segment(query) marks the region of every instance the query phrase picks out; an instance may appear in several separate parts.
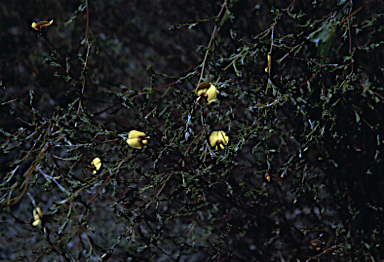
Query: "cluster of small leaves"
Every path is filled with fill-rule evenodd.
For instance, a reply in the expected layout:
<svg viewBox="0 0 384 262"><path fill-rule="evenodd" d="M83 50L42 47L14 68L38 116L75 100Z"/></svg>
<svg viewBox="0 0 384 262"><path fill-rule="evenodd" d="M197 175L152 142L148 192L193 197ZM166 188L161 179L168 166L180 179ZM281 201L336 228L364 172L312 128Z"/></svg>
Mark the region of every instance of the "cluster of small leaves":
<svg viewBox="0 0 384 262"><path fill-rule="evenodd" d="M58 94L53 107L31 89L27 100L15 96L7 83L0 83L3 90L2 112L10 112L18 123L2 127L3 173L0 183L1 224L9 225L0 231L2 238L8 240L12 255L0 248L0 256L19 262L20 257L32 261L149 261L246 261L373 260L384 259L383 192L384 181L382 177L384 132L382 115L384 99L383 7L381 1L292 1L281 7L281 2L234 0L226 0L215 7L218 13L196 18L192 21L180 21L170 28L172 32L202 30L211 32L198 48L199 60L178 77L168 76L169 69L148 67L141 74L147 75L145 87L119 82L123 69L110 70L98 61L112 66L114 61L130 68L117 55L124 45L88 25L85 38L76 20L89 21L89 15L110 9L88 10L88 1L83 1L62 26L76 31L82 40L72 53L60 52L53 27L35 34L43 46L45 57L42 62L55 77L50 85ZM194 90L202 80L214 84L218 90L217 99L210 103L197 99ZM129 130L142 130L151 141L140 149L129 147L126 141ZM214 151L209 144L209 135L216 130L224 130L230 139L224 150ZM94 172L91 162L96 156L102 160L102 167ZM31 243L28 247L15 245L26 238Z"/></svg>

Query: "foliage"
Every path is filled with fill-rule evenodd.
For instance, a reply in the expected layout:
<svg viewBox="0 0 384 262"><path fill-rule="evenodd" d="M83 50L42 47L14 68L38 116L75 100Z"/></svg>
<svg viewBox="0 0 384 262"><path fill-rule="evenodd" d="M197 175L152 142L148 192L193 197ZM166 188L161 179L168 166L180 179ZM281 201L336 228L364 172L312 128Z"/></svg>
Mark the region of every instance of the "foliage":
<svg viewBox="0 0 384 262"><path fill-rule="evenodd" d="M17 13L54 21L52 25L27 31L27 21L20 26L5 26L2 68L1 140L3 153L1 157L1 258L13 261L192 261L354 261L384 260L383 161L382 153L384 140L383 118L384 100L383 5L381 1L274 1L228 0L212 3L202 1L182 3L175 1L99 1L72 2L64 7L59 1L38 1L24 11L14 3L3 5L4 16L11 19ZM206 89L194 90L204 81Z"/></svg>

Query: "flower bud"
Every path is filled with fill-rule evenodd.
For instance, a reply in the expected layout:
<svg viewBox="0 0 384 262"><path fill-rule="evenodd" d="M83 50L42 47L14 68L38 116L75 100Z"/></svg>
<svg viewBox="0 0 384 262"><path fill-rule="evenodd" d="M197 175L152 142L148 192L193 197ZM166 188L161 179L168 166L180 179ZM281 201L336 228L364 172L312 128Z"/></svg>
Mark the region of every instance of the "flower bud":
<svg viewBox="0 0 384 262"><path fill-rule="evenodd" d="M50 20L52 21L42 21L35 23L37 22L33 22L31 26L34 29L38 31L42 31L40 30L44 27L47 27L52 25L54 21L54 19Z"/></svg>
<svg viewBox="0 0 384 262"><path fill-rule="evenodd" d="M213 131L210 136L209 139L210 145L216 149L214 150L218 150L218 146L219 147L224 150L224 146L228 144L229 140L229 138L225 133L225 132L221 130L219 131Z"/></svg>
<svg viewBox="0 0 384 262"><path fill-rule="evenodd" d="M41 208L40 207L36 207L33 211L33 215L34 223L33 221L32 226L36 227L37 226L41 223L41 220L43 216L41 210Z"/></svg>
<svg viewBox="0 0 384 262"><path fill-rule="evenodd" d="M217 97L217 90L215 86L207 82L204 82L200 84L196 87L195 94L198 96L203 96L207 98L207 102L210 103Z"/></svg>
<svg viewBox="0 0 384 262"><path fill-rule="evenodd" d="M101 169L102 163L100 158L98 157L97 157L93 159L91 163L91 165L93 169L93 174L95 174Z"/></svg>
<svg viewBox="0 0 384 262"><path fill-rule="evenodd" d="M271 182L271 177L268 172L267 174L266 172L265 177L265 178L267 182Z"/></svg>
<svg viewBox="0 0 384 262"><path fill-rule="evenodd" d="M138 149L142 149L143 145L144 145L148 144L150 137L151 136L146 136L144 132L139 131L135 130L131 130L128 135L128 139L125 141L132 147Z"/></svg>

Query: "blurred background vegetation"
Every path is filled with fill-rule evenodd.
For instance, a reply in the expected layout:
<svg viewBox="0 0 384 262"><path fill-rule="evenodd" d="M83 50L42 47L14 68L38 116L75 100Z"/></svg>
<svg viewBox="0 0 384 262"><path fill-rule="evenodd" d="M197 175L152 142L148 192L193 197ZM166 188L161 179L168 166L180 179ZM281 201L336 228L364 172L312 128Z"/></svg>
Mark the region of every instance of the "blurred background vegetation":
<svg viewBox="0 0 384 262"><path fill-rule="evenodd" d="M384 72L384 3L380 0L348 1L277 1L225 0L219 1L101 0L23 1L17 0L0 3L1 146L0 169L0 261L167 261L384 261L383 128ZM217 99L210 104L194 95L196 86L203 81L214 84L218 91ZM129 130L140 130L150 137L150 142L141 149L133 149L126 142ZM208 142L211 131L223 130L230 139L224 150L215 151ZM39 31L31 28L32 21L53 20L54 24ZM90 162L97 156L102 160L102 167L95 171Z"/></svg>

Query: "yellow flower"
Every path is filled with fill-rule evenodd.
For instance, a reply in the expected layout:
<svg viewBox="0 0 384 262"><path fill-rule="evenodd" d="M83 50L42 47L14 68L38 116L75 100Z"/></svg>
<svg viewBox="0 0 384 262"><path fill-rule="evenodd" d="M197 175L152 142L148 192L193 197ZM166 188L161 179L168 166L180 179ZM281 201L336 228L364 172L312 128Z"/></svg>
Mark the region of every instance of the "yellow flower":
<svg viewBox="0 0 384 262"><path fill-rule="evenodd" d="M101 169L102 163L100 158L98 157L97 157L93 159L91 163L91 165L94 170L93 169L93 174L95 174Z"/></svg>
<svg viewBox="0 0 384 262"><path fill-rule="evenodd" d="M200 84L196 87L195 94L198 96L203 96L207 98L208 103L211 103L217 96L217 90L215 86L207 82L204 82Z"/></svg>
<svg viewBox="0 0 384 262"><path fill-rule="evenodd" d="M31 26L34 29L38 31L41 31L41 28L51 26L53 24L54 20L53 18L51 21L42 21L35 23L37 22L33 22Z"/></svg>
<svg viewBox="0 0 384 262"><path fill-rule="evenodd" d="M41 223L43 215L42 214L41 209L40 207L36 207L33 211L34 223L33 221L32 226L37 226Z"/></svg>
<svg viewBox="0 0 384 262"><path fill-rule="evenodd" d="M265 72L268 73L269 73L269 72L271 68L271 55L272 54L268 53L267 58L267 67L265 68Z"/></svg>
<svg viewBox="0 0 384 262"><path fill-rule="evenodd" d="M149 139L150 139L150 136L146 136L144 132L142 132L135 130L131 130L128 135L128 139L125 141L132 147L138 149L142 149L142 146L147 144Z"/></svg>
<svg viewBox="0 0 384 262"><path fill-rule="evenodd" d="M280 176L275 174L269 174L268 171L265 175L265 178L267 182L271 182L271 180L273 181L280 182L284 180L285 178L286 180L286 173L282 173Z"/></svg>
<svg viewBox="0 0 384 262"><path fill-rule="evenodd" d="M210 136L209 139L210 145L216 149L217 151L219 145L221 149L224 149L224 146L228 144L229 140L228 136L226 135L224 131L220 130L221 131L213 131Z"/></svg>

